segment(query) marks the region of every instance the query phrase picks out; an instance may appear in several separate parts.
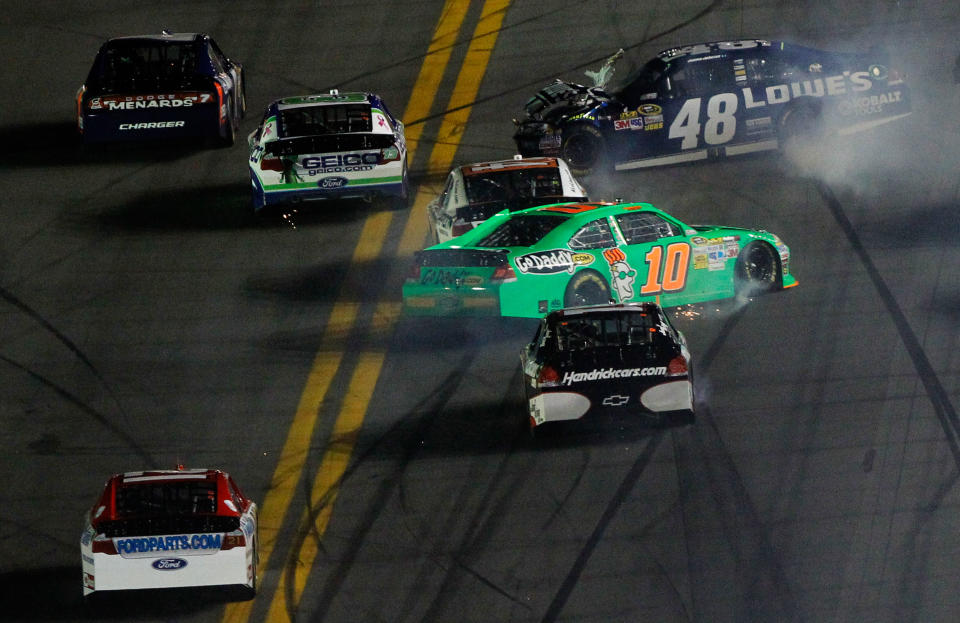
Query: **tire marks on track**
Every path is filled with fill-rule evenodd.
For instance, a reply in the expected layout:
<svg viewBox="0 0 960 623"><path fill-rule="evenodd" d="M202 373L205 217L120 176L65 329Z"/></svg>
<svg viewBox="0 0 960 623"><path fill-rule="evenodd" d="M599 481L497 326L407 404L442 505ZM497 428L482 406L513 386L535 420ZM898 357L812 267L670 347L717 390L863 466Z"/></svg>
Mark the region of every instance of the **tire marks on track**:
<svg viewBox="0 0 960 623"><path fill-rule="evenodd" d="M825 182L819 181L817 185L817 190L823 198L837 223L864 267L870 280L889 314L929 398L943 430L956 465L960 468L960 420L953 405L936 372L927 357L924 349L910 325L904 313L886 282L881 275L832 189Z"/></svg>

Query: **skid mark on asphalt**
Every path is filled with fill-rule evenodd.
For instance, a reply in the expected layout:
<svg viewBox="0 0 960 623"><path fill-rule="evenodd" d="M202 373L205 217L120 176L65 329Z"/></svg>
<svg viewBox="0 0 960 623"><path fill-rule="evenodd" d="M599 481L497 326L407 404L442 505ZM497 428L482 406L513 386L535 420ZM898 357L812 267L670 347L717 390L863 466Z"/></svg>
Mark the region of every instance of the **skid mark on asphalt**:
<svg viewBox="0 0 960 623"><path fill-rule="evenodd" d="M870 256L831 188L825 182L818 182L817 187L836 221L863 265L870 280L889 314L929 398L943 430L956 465L960 468L960 420L952 403L937 374L929 360L923 347L910 325L903 311Z"/></svg>
<svg viewBox="0 0 960 623"><path fill-rule="evenodd" d="M655 450L663 439L663 432L656 432L649 440L630 469L621 482L597 523L591 534L555 595L541 620L545 623L556 621L560 616L565 605L576 586L593 553L603 536L606 529L618 512L620 507L627 498L654 455Z"/></svg>
<svg viewBox="0 0 960 623"><path fill-rule="evenodd" d="M137 443L135 439L112 422L109 418L87 404L70 392L42 375L15 361L0 354L0 360L15 368L20 370L52 390L62 398L90 416L105 428L119 438L143 460L145 465L152 466L158 466L157 460Z"/></svg>

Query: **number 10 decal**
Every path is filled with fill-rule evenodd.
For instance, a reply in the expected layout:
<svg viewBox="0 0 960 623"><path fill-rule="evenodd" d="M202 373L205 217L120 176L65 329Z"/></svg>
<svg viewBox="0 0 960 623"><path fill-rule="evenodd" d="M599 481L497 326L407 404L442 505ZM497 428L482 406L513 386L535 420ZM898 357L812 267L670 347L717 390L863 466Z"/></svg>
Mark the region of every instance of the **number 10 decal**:
<svg viewBox="0 0 960 623"><path fill-rule="evenodd" d="M663 292L675 292L684 289L689 264L690 246L686 243L677 242L667 246L665 251L663 246L653 246L644 257L648 267L646 283L641 287L640 294L645 296L659 294ZM661 262L663 266L663 275L661 280Z"/></svg>

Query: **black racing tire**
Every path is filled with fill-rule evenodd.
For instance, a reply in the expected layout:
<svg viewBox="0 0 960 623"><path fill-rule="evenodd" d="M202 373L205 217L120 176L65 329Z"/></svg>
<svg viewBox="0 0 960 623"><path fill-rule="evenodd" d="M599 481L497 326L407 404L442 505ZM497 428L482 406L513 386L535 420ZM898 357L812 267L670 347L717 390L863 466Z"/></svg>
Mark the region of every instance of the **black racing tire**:
<svg viewBox="0 0 960 623"><path fill-rule="evenodd" d="M737 295L750 296L771 291L780 287L782 278L778 252L767 242L753 241L746 245L740 252L737 259L735 269L735 280Z"/></svg>
<svg viewBox="0 0 960 623"><path fill-rule="evenodd" d="M563 138L561 148L561 156L567 163L575 175L586 175L602 167L605 158L606 142L599 129L591 125L577 125L563 131Z"/></svg>
<svg viewBox="0 0 960 623"><path fill-rule="evenodd" d="M779 129L779 142L782 150L788 150L794 147L814 146L822 137L823 131L820 111L814 104L800 102L787 109L780 118Z"/></svg>
<svg viewBox="0 0 960 623"><path fill-rule="evenodd" d="M597 272L593 270L582 270L574 275L567 284L564 297L564 308L610 303L611 298L609 286L604 278Z"/></svg>
<svg viewBox="0 0 960 623"><path fill-rule="evenodd" d="M231 147L235 144L236 138L236 126L232 106L228 106L227 115L225 127L221 136L221 143L223 147Z"/></svg>

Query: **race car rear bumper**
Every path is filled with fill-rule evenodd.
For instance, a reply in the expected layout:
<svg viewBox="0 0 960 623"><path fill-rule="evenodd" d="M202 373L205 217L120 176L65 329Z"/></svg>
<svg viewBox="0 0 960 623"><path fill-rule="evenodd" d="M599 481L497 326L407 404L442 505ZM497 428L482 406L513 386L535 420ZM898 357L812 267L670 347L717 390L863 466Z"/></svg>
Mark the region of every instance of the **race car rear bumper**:
<svg viewBox="0 0 960 623"><path fill-rule="evenodd" d="M155 556L132 558L124 558L118 554L92 553L83 555L84 584L83 589L84 595L102 591L229 585L251 585L253 555L251 547L236 547L229 550L222 550L213 554L199 555L185 555L177 552L167 556Z"/></svg>
<svg viewBox="0 0 960 623"><path fill-rule="evenodd" d="M660 383L640 389L624 386L621 390L602 392L603 396L596 396L592 399L583 393L566 391L545 391L535 395L528 400L528 407L532 424L538 426L547 423L582 419L586 416L601 415L621 415L625 417L654 413L670 416L680 414L692 414L694 409L693 384L688 378Z"/></svg>

